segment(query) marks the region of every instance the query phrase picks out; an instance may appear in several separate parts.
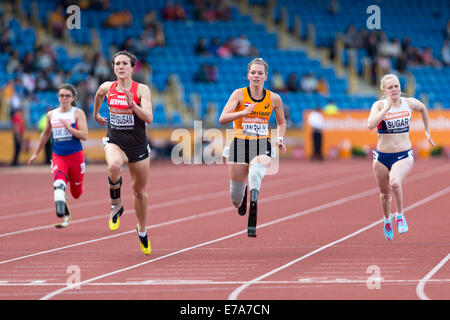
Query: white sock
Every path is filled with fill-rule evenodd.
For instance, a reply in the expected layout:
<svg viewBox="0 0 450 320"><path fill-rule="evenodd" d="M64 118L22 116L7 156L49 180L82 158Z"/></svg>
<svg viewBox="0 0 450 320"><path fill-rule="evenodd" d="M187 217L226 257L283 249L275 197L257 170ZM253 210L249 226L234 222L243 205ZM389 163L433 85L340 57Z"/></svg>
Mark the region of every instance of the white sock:
<svg viewBox="0 0 450 320"><path fill-rule="evenodd" d="M139 225L138 228L138 233L140 237L145 237L146 233L145 229L144 232L140 232L139 229Z"/></svg>
<svg viewBox="0 0 450 320"><path fill-rule="evenodd" d="M389 218L384 218L384 223L391 223L392 221L392 213L391 215L390 213Z"/></svg>

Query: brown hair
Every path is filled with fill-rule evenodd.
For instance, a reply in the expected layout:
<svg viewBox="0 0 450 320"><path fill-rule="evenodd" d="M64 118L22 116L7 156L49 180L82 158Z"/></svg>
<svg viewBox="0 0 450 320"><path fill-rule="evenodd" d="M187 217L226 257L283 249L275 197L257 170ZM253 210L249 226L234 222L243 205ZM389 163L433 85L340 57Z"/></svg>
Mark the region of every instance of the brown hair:
<svg viewBox="0 0 450 320"><path fill-rule="evenodd" d="M135 55L127 51L123 50L123 51L116 52L113 56L111 62L114 69L114 61L116 57L120 55L124 55L130 58L130 62L132 67L136 67L135 66L137 62L137 59Z"/></svg>
<svg viewBox="0 0 450 320"><path fill-rule="evenodd" d="M59 91L63 89L71 91L74 98L74 99L71 104L72 106L76 106L76 101L75 99L77 95L77 91L75 87L71 84L67 83L64 83L58 87L58 93L59 95Z"/></svg>
<svg viewBox="0 0 450 320"><path fill-rule="evenodd" d="M267 75L268 71L268 65L266 61L261 58L256 58L252 60L248 65L248 72L249 72L252 65L255 64L260 64L264 66L265 68L265 72Z"/></svg>

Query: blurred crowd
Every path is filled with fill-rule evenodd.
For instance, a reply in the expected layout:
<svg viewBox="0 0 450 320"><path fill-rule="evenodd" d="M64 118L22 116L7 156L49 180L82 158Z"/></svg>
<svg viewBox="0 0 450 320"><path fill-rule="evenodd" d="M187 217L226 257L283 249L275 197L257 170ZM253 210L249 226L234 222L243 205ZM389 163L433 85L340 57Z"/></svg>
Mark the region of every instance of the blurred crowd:
<svg viewBox="0 0 450 320"><path fill-rule="evenodd" d="M356 61L358 49L364 49L367 56L370 58L373 84L375 84L377 74L392 73L394 70L402 74L406 73L409 66L427 66L438 67L450 65L450 19L444 31L444 41L443 41L440 54L433 51L432 47L419 48L411 45L410 39L407 35L401 39L397 38L390 40L384 30L369 30L363 27L358 31L354 25L350 25L343 36L343 40L349 59ZM332 51L332 58L336 53Z"/></svg>

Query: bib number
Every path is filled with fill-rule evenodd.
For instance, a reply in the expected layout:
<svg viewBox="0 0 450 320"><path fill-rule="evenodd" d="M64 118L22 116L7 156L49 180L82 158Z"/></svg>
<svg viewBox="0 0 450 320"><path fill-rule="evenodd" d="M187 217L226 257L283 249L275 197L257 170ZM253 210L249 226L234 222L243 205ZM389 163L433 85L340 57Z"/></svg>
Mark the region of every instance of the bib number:
<svg viewBox="0 0 450 320"><path fill-rule="evenodd" d="M245 134L252 135L259 135L264 136L268 135L268 126L267 124L253 123L242 123L243 130Z"/></svg>

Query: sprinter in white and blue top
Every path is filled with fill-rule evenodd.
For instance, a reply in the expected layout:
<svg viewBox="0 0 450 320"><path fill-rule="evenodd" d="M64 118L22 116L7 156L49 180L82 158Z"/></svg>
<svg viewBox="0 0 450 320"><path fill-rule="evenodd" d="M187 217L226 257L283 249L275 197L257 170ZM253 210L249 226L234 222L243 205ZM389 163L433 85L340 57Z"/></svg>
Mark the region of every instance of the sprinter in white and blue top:
<svg viewBox="0 0 450 320"><path fill-rule="evenodd" d="M390 211L392 196L394 197L396 209L396 220L399 233L403 233L409 230L405 218L403 214L403 202L402 181L411 170L414 162L414 158L411 148L411 142L409 138L409 129L412 115L412 111L419 111L424 125L426 137L430 144L434 146L430 133L428 112L426 106L420 101L414 98L407 98L401 97L401 89L399 79L393 74L386 74L381 80L381 88L386 98L375 102L372 106L368 120L368 125L369 131L378 127L378 137L377 148L373 153L373 169L378 187L380 192L380 199L384 216L384 236L389 241L393 240L392 216Z"/></svg>
<svg viewBox="0 0 450 320"><path fill-rule="evenodd" d="M81 195L83 191L83 182L85 170L85 157L81 142L80 140L86 140L88 133L87 121L84 111L75 107L77 91L73 85L69 84L64 84L59 87L57 95L60 105L47 113L47 119L45 128L40 137L36 150L29 160L28 166L36 159L50 137L52 135L53 148L53 152L51 164L53 177L54 197L57 217L64 217L63 222L55 224L56 228L63 228L68 226L71 218L70 211L67 202L66 189L70 183L70 193L74 199L78 199Z"/></svg>

